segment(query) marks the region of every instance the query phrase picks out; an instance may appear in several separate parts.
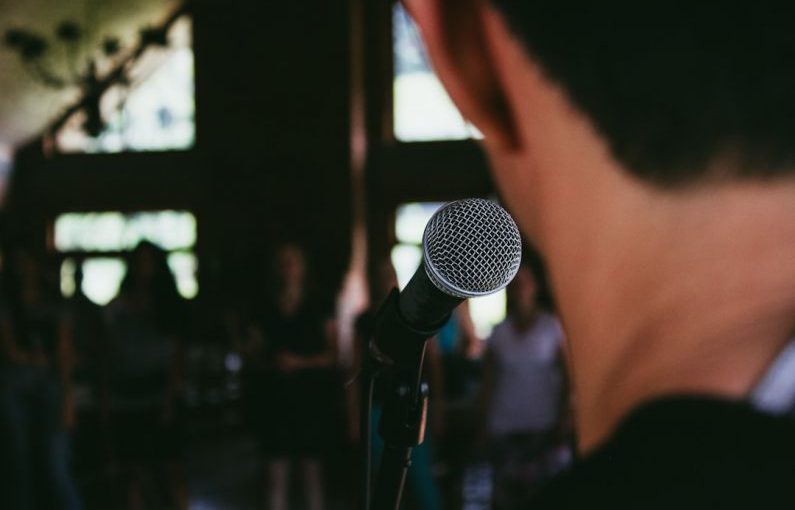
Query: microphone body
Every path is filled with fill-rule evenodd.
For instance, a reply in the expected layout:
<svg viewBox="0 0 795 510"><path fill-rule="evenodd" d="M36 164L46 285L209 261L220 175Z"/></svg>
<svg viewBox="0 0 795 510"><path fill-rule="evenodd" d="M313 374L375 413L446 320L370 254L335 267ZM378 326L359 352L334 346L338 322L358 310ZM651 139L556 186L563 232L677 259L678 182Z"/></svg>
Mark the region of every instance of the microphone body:
<svg viewBox="0 0 795 510"><path fill-rule="evenodd" d="M521 260L521 239L516 225L508 213L494 202L481 199L468 199L446 204L430 218L423 235L423 261L402 292L394 291L378 311L371 343L371 355L381 364L393 364L405 367L421 364L425 341L443 327L452 312L464 299L491 294L505 287L515 276Z"/></svg>
<svg viewBox="0 0 795 510"><path fill-rule="evenodd" d="M418 329L427 330L438 329L442 327L449 317L451 313L464 299L460 297L450 295L442 291L432 282L427 273L424 260L401 293L398 302L399 313L410 324Z"/></svg>

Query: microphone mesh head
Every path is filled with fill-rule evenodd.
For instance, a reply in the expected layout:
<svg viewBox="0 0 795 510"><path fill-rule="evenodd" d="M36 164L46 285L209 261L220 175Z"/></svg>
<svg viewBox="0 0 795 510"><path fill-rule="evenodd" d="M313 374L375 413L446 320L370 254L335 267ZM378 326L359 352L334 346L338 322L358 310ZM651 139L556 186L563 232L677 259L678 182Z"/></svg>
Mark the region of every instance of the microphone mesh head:
<svg viewBox="0 0 795 510"><path fill-rule="evenodd" d="M491 294L507 286L517 273L521 260L521 239L517 226L509 214L495 202L482 199L466 199L447 204L435 213L426 226L423 237L424 263L427 274L436 287L450 295L464 299Z"/></svg>

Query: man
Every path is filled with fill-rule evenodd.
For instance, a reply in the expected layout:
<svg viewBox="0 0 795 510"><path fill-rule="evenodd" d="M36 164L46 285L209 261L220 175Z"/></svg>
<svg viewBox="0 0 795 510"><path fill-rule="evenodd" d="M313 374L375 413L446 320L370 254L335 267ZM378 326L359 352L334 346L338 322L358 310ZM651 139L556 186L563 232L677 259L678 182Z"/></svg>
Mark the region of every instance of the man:
<svg viewBox="0 0 795 510"><path fill-rule="evenodd" d="M788 5L681 2L602 2L569 6L566 2L518 0L405 0L421 30L438 75L463 114L481 130L499 190L523 230L545 257L570 345L569 365L577 406L575 419L582 462L533 501L533 508L765 508L774 504L795 505L795 423L784 417L794 405L788 343L795 333L795 62L795 31L791 30L792 8Z"/></svg>

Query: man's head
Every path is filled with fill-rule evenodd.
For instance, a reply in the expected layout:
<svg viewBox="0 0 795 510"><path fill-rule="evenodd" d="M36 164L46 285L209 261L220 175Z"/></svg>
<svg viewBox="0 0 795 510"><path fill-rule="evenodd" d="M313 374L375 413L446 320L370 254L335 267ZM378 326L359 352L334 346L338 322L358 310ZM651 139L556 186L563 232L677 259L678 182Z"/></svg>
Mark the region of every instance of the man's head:
<svg viewBox="0 0 795 510"><path fill-rule="evenodd" d="M750 7L746 4L682 2L613 2L601 3L537 2L522 0L406 0L409 8L419 22L438 73L464 114L484 131L503 191L512 187L499 160L504 149L526 152L539 172L557 171L538 167L561 160L553 156L549 162L533 148L532 128L547 125L562 137L571 135L559 121L562 113L586 123L613 166L624 174L656 189L680 189L734 179L764 180L795 176L795 37L786 7ZM573 136L559 148L575 152L583 148L584 138ZM554 110L548 100L542 104L544 92L558 94L560 108ZM586 154L579 154L581 165L590 165Z"/></svg>
<svg viewBox="0 0 795 510"><path fill-rule="evenodd" d="M739 176L757 178L795 173L795 122L795 33L791 25L791 10L731 2L608 2L571 4L567 2L532 2L521 0L493 0L512 31L549 78L564 89L572 103L589 117L606 141L613 156L632 174L661 187L685 186L704 179ZM715 176L716 160L724 164Z"/></svg>
<svg viewBox="0 0 795 510"><path fill-rule="evenodd" d="M437 75L462 113L484 134L484 143L500 193L525 234L544 257L570 345L571 372L577 394L580 443L586 449L603 440L622 415L638 403L662 394L693 392L743 396L795 327L795 142L795 37L788 13L754 4L683 2L603 2L594 4L522 0L403 0L419 26Z"/></svg>

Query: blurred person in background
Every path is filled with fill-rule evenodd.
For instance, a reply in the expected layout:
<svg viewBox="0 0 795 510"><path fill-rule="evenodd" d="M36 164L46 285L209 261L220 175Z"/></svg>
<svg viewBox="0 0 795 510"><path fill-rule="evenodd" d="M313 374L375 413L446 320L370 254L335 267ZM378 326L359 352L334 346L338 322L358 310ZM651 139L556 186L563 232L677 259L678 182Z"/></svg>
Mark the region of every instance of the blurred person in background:
<svg viewBox="0 0 795 510"><path fill-rule="evenodd" d="M101 365L107 348L108 334L102 308L87 297L82 288L83 276L82 266L78 265L74 275L75 289L73 296L66 300L65 304L73 341L74 363L73 375L78 412L81 403L90 404L96 404L99 399L101 386Z"/></svg>
<svg viewBox="0 0 795 510"><path fill-rule="evenodd" d="M88 468L92 466L105 467L108 455L107 431L103 422L101 400L105 394L106 382L104 378L107 374L103 367L106 358L108 345L108 333L102 308L87 297L82 288L83 278L82 264L78 263L74 276L75 289L73 294L65 303L66 314L73 345L74 360L73 379L76 424L74 436L75 450L80 452L76 469Z"/></svg>
<svg viewBox="0 0 795 510"><path fill-rule="evenodd" d="M56 288L47 288L44 265L30 253L20 250L12 253L4 272L2 308L0 312L0 442L0 508L12 510L26 510L36 508L73 510L82 507L68 465L68 431L75 423L75 414L71 374L73 363L72 341Z"/></svg>
<svg viewBox="0 0 795 510"><path fill-rule="evenodd" d="M186 510L188 500L187 489L182 461L180 420L183 359L186 316L185 305L177 292L175 281L168 266L165 252L149 242L141 242L130 255L127 273L121 285L119 296L108 305L106 312L109 334L105 380L107 384L103 413L109 421L113 440L114 455L126 486L127 502L131 509L156 508L167 501L176 509Z"/></svg>
<svg viewBox="0 0 795 510"><path fill-rule="evenodd" d="M428 427L423 443L412 450L411 467L407 475L407 482L410 493L414 497L415 503L420 510L438 510L443 508L443 497L434 477L434 442L441 439L445 431L443 366L437 336L428 341L425 354L424 375L428 381L430 390ZM379 307L393 289L398 287L397 277L390 259L384 259L378 267L375 275L371 302L372 306L358 317L355 324L355 332L354 361L352 367L352 374L360 384L364 382L358 376L361 372L363 360L368 355L369 342L376 314ZM386 394L390 390L389 381L382 376L376 380L373 392L372 414L370 418L373 479L376 478L382 452L384 447L383 441L378 433L378 427ZM362 405L361 399L362 389L357 383L349 386L349 425L354 440L359 442Z"/></svg>
<svg viewBox="0 0 795 510"><path fill-rule="evenodd" d="M334 420L338 395L336 330L331 306L325 306L311 291L308 280L305 252L295 244L285 244L276 251L273 269L273 281L264 303L255 312L250 338L243 349L245 366L244 392L248 414L259 440L265 471L265 504L271 510L287 510L290 468L293 463L299 465L303 478L306 498L305 505L310 510L322 510L325 506L321 460L326 455L336 439L335 434L340 427Z"/></svg>
<svg viewBox="0 0 795 510"><path fill-rule="evenodd" d="M564 467L570 455L560 448L567 426L567 389L562 352L563 333L557 317L539 305L537 280L528 265L522 265L507 292L508 317L495 327L488 340L482 387L482 416L493 460L494 476L493 502L496 510L512 508L535 488Z"/></svg>
<svg viewBox="0 0 795 510"><path fill-rule="evenodd" d="M479 378L479 371L478 366L483 343L476 333L470 312L469 301L464 301L453 312L449 320L442 328L437 335L438 348L443 361L445 380L445 400L462 401L471 396Z"/></svg>
<svg viewBox="0 0 795 510"><path fill-rule="evenodd" d="M477 348L479 344L477 336L471 316L468 301L464 301L454 310L449 321L444 325L437 335L437 341L440 354L444 357L452 355L460 354L467 357L475 357L478 355Z"/></svg>

